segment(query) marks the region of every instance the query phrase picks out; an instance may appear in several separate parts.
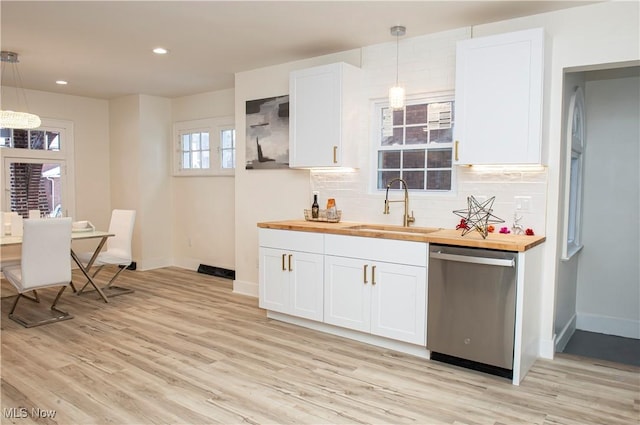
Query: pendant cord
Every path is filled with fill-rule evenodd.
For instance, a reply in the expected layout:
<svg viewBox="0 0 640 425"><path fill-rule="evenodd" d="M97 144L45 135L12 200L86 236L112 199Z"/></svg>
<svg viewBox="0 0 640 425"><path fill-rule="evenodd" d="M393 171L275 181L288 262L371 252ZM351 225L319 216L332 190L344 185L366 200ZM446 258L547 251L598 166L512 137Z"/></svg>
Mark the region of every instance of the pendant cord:
<svg viewBox="0 0 640 425"><path fill-rule="evenodd" d="M400 85L399 84L399 34L396 34L396 86Z"/></svg>
<svg viewBox="0 0 640 425"><path fill-rule="evenodd" d="M28 102L21 75L17 65L17 61L5 60L3 57L0 73L0 86L6 87L6 78L7 68L9 68L15 94L15 99L16 103L14 108L17 110L21 110L21 101L24 105L27 114L29 111Z"/></svg>

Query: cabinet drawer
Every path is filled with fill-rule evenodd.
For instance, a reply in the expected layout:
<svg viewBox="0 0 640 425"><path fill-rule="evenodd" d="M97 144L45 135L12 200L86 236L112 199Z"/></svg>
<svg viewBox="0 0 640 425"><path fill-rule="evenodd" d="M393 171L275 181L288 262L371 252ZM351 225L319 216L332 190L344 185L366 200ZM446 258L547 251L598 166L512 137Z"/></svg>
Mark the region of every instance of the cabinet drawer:
<svg viewBox="0 0 640 425"><path fill-rule="evenodd" d="M427 243L423 242L393 240L389 239L381 239L327 234L325 237L325 254L330 255L363 259L369 261L378 261L427 267L428 258Z"/></svg>
<svg viewBox="0 0 640 425"><path fill-rule="evenodd" d="M319 233L293 231L285 230L269 229L259 228L259 246L266 247L304 252L317 253L323 254L324 250L324 235Z"/></svg>

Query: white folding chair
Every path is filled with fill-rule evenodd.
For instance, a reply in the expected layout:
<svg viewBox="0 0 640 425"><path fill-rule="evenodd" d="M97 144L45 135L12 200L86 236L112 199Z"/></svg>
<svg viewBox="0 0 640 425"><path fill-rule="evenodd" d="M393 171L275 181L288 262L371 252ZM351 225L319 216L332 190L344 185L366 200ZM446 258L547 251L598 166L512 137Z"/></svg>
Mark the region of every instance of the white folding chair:
<svg viewBox="0 0 640 425"><path fill-rule="evenodd" d="M97 266L97 270L93 273L92 278L96 276L105 266L110 265L118 266L118 268L104 288L101 288L107 297L111 297L134 292L134 290L113 285L113 283L116 279L132 262L132 242L136 211L134 210L125 210L113 209L109 229L109 233L113 233L115 236L108 238L106 244L106 250L98 254L92 266ZM91 252L78 254L78 257L86 266L94 254ZM82 294L88 283L88 280L78 294Z"/></svg>
<svg viewBox="0 0 640 425"><path fill-rule="evenodd" d="M27 219L23 221L22 255L20 264L5 266L2 271L8 281L17 289L19 293L9 313L10 318L26 327L31 327L73 318L73 316L68 313L58 309L56 305L67 286L71 284L71 259L70 255L71 243L71 218L43 219ZM51 312L43 319L32 321L19 316L15 313L19 300L24 297L40 303L36 289L61 286L50 308ZM33 298L25 294L33 291Z"/></svg>

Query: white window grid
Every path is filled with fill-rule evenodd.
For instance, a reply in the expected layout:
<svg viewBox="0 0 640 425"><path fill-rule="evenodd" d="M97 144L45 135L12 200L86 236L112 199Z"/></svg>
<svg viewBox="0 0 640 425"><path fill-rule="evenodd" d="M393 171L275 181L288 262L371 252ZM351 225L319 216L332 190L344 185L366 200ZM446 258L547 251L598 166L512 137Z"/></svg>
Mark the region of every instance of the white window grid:
<svg viewBox="0 0 640 425"><path fill-rule="evenodd" d="M235 137L235 127L233 117L220 117L179 122L174 123L174 147L172 151L174 176L233 176L235 169L236 146Z"/></svg>
<svg viewBox="0 0 640 425"><path fill-rule="evenodd" d="M393 113L386 102L376 103L374 109L376 115L374 133L375 152L374 165L375 174L373 186L378 190L385 190L387 182L394 177L407 178L413 173L422 173L422 179L421 188L410 188L412 192L433 193L452 193L454 181L454 167L451 159L453 147L452 135L454 122L453 111L453 94L442 94L440 95L422 95L409 100L402 112L403 119L401 123L393 123ZM407 115L406 110L415 105L427 105L426 121L407 124ZM398 167L382 167L381 153L398 152ZM425 156L423 166L409 165L405 162L406 154L421 154ZM445 173L448 177L448 185L434 188L430 179L440 172ZM435 166L429 163L435 154L441 153L450 158L448 166ZM406 143L412 135L416 135L416 129L423 131L425 135L424 143ZM383 145L386 137L393 137L401 142ZM400 184L395 184L391 189L400 189ZM442 142L442 136L444 132L447 142Z"/></svg>

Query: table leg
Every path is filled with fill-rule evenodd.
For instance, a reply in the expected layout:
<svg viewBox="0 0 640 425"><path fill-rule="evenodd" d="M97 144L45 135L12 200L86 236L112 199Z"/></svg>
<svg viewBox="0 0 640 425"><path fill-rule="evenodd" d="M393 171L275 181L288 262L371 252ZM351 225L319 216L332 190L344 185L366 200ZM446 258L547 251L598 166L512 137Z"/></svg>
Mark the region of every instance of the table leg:
<svg viewBox="0 0 640 425"><path fill-rule="evenodd" d="M102 290L95 283L89 273L89 271L96 259L98 255L105 243L108 238L105 237L101 239L99 244L91 258L86 267L84 267L72 248L71 251L71 256L78 266L83 274L88 280L86 284L75 294L80 295L88 284L91 284L99 294L106 304L108 303L108 299Z"/></svg>

